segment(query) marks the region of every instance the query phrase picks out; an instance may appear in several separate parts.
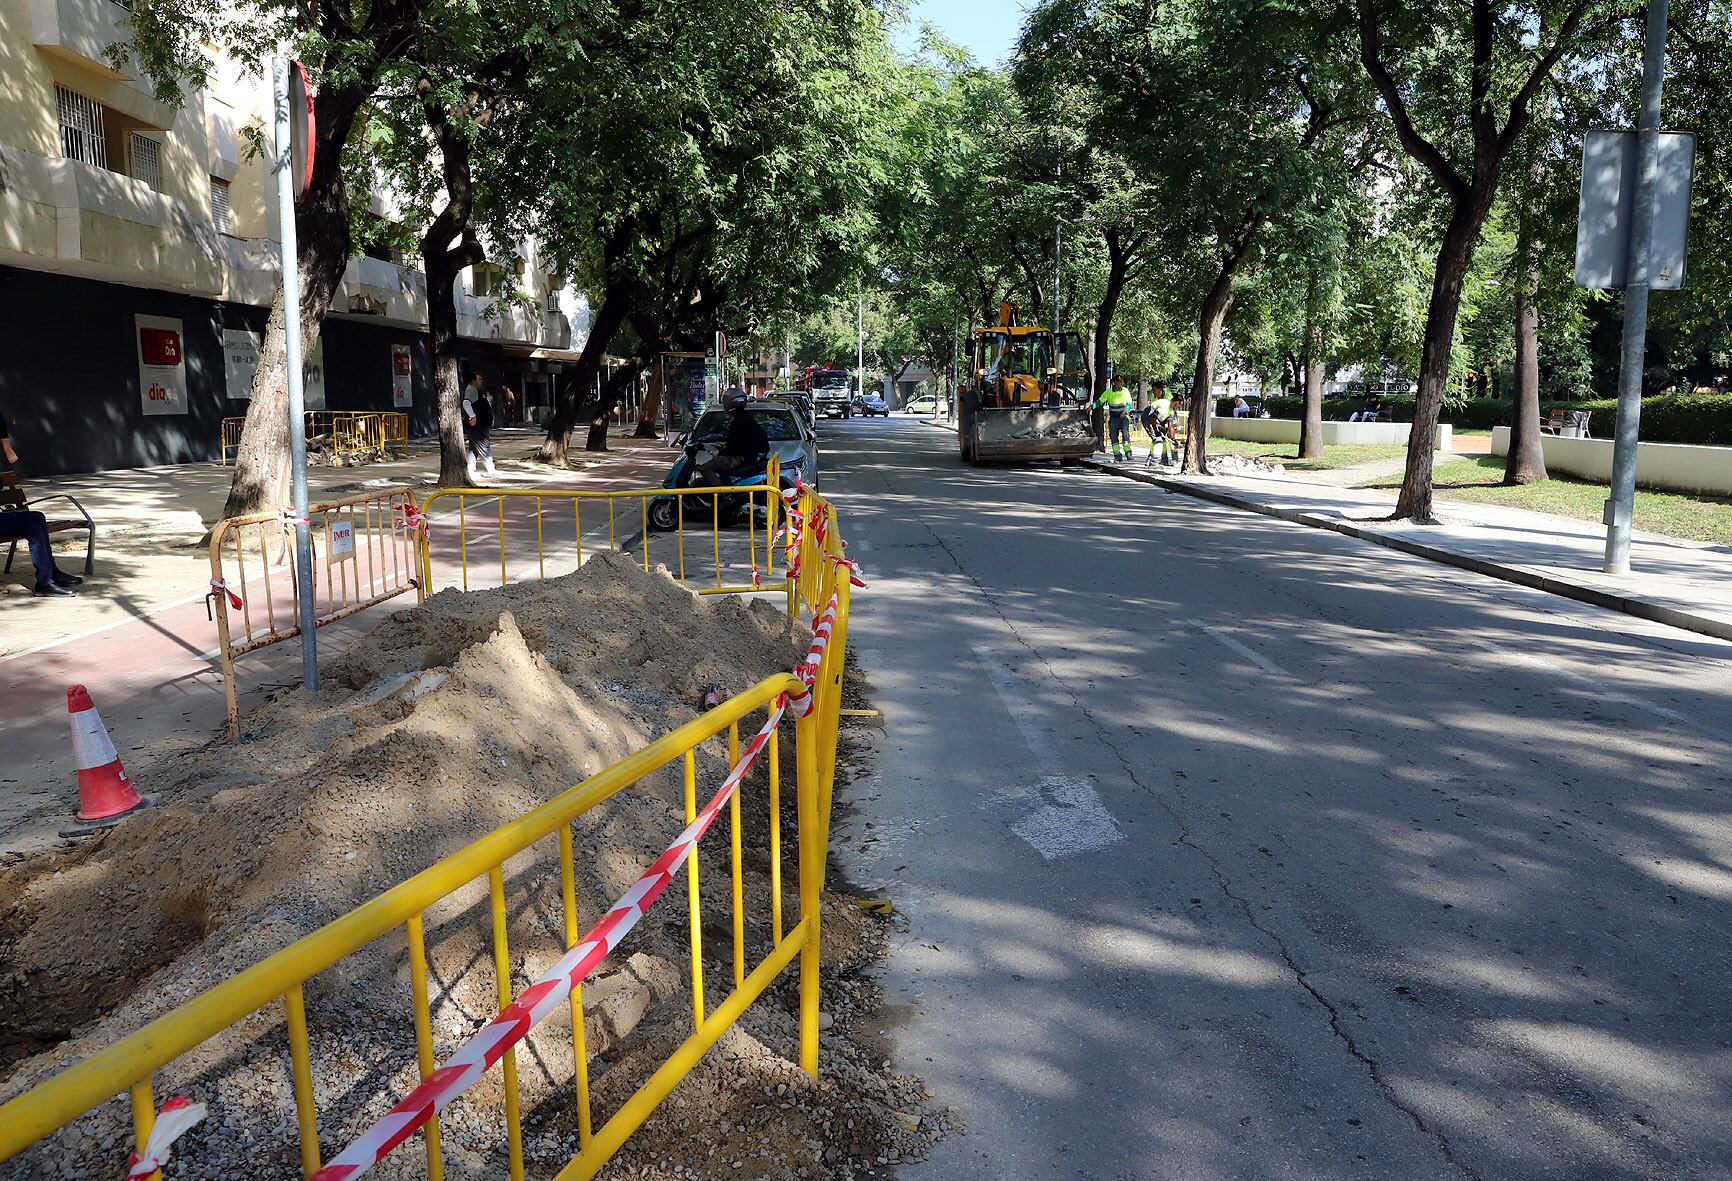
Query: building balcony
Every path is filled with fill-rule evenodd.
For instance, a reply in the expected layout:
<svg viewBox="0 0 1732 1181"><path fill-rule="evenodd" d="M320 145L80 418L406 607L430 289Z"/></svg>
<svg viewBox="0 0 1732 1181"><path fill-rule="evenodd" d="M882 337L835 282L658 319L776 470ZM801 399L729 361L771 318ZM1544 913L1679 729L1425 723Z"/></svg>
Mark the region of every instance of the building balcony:
<svg viewBox="0 0 1732 1181"><path fill-rule="evenodd" d="M39 50L98 69L112 77L123 78L129 75L114 70L109 63L107 52L110 45L127 41L127 8L113 0L29 0L33 42Z"/></svg>

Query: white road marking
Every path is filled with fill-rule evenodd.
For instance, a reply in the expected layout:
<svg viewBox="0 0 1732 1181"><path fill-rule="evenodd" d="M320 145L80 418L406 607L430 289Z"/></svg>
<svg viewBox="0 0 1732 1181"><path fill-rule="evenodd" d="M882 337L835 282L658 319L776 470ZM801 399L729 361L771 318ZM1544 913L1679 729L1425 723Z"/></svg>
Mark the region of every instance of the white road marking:
<svg viewBox="0 0 1732 1181"><path fill-rule="evenodd" d="M1124 839L1122 832L1088 780L1058 776L1047 776L1042 778L1040 793L1045 802L1009 826L1012 832L1024 840L1047 860L1061 859L1108 847Z"/></svg>
<svg viewBox="0 0 1732 1181"><path fill-rule="evenodd" d="M1526 652L1514 650L1484 640L1468 638L1468 643L1498 658L1516 663L1552 675L1591 692L1604 701L1613 702L1639 709L1665 720L1711 735L1717 735L1721 732L1706 725L1694 717L1611 687L1565 668L1551 660Z"/></svg>
<svg viewBox="0 0 1732 1181"><path fill-rule="evenodd" d="M1034 806L1009 825L1012 832L1031 846L1046 860L1060 859L1105 848L1125 839L1120 827L1088 779L1065 773L1053 751L1053 737L1042 730L1040 709L1026 695L1016 673L997 650L985 645L974 645L976 658L1030 751L1033 763L1040 774L1039 786L1034 791L1017 784L996 796L1002 802Z"/></svg>
<svg viewBox="0 0 1732 1181"><path fill-rule="evenodd" d="M1235 639L1223 629L1214 626L1204 625L1202 630L1234 652L1270 674L1290 678L1290 673L1282 667L1268 660L1252 649Z"/></svg>

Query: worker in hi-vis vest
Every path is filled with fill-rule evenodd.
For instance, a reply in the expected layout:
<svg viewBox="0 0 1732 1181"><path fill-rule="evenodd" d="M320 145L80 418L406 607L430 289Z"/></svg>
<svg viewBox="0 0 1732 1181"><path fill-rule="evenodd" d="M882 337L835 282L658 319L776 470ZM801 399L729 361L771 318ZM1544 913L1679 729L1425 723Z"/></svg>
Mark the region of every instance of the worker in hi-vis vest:
<svg viewBox="0 0 1732 1181"><path fill-rule="evenodd" d="M1132 456L1130 440L1130 427L1131 413L1134 406L1134 397L1127 388L1123 377L1115 374L1108 389L1102 391L1095 404L1105 407L1108 417L1108 433L1114 462L1128 461Z"/></svg>
<svg viewBox="0 0 1732 1181"><path fill-rule="evenodd" d="M1150 404L1145 413L1144 425L1150 439L1149 463L1164 466L1171 462L1170 457L1176 455L1174 404L1163 383L1157 381L1153 387Z"/></svg>

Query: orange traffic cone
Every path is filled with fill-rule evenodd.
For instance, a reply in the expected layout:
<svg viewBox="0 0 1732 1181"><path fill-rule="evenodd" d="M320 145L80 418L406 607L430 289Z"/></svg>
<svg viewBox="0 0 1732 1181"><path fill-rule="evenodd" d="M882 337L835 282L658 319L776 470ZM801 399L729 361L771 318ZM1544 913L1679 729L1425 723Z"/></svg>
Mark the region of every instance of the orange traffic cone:
<svg viewBox="0 0 1732 1181"><path fill-rule="evenodd" d="M129 779L110 737L85 687L76 684L66 691L80 796L79 820L85 822L112 821L146 804Z"/></svg>

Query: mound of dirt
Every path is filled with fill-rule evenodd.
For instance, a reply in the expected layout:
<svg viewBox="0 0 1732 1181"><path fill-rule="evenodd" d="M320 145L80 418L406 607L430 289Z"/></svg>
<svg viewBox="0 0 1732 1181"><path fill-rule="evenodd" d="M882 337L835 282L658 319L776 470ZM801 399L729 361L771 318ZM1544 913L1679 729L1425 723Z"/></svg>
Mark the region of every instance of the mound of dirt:
<svg viewBox="0 0 1732 1181"><path fill-rule="evenodd" d="M601 553L572 575L482 592L445 591L388 618L325 672L321 694L285 693L247 720L244 735L167 764L132 768L162 802L83 846L0 871L0 1099L43 1080L694 717L708 684L733 692L793 665L809 635L768 603L693 596L665 574ZM870 1010L873 990L862 972L881 951L878 924L842 893L825 897L825 1078L814 1082L799 1071L792 971L754 1006L608 1170L606 1176L851 1177L918 1154L949 1125L914 1080L891 1074L847 1034L850 1017ZM323 1147L335 1152L416 1081L405 938L392 933L306 983ZM160 1072L157 1095L182 1094L210 1104L212 1114L180 1143L175 1177L293 1176L299 1161L281 1008L271 1005ZM685 885L677 884L586 987L584 1024L597 1127L691 1030L692 1015ZM578 914L593 922L684 825L683 782L678 761L587 812L573 824ZM436 1055L442 1058L498 1011L485 876L425 913ZM573 1028L565 1013L542 1024L518 1051L527 1158L551 1174L575 1149ZM550 836L505 865L513 993L520 990L565 950L557 844ZM0 1176L111 1175L125 1154L127 1115L117 1100L0 1168ZM447 1113L443 1138L449 1176L503 1174L503 1094L496 1070ZM705 840L701 874L706 1001L711 1009L733 986L732 886L724 821ZM766 767L758 767L742 789L747 968L772 947ZM785 914L798 917L791 726L786 727L781 820ZM727 771L723 737L696 753L700 799ZM380 1176L421 1176L421 1147L408 1144L377 1171Z"/></svg>

